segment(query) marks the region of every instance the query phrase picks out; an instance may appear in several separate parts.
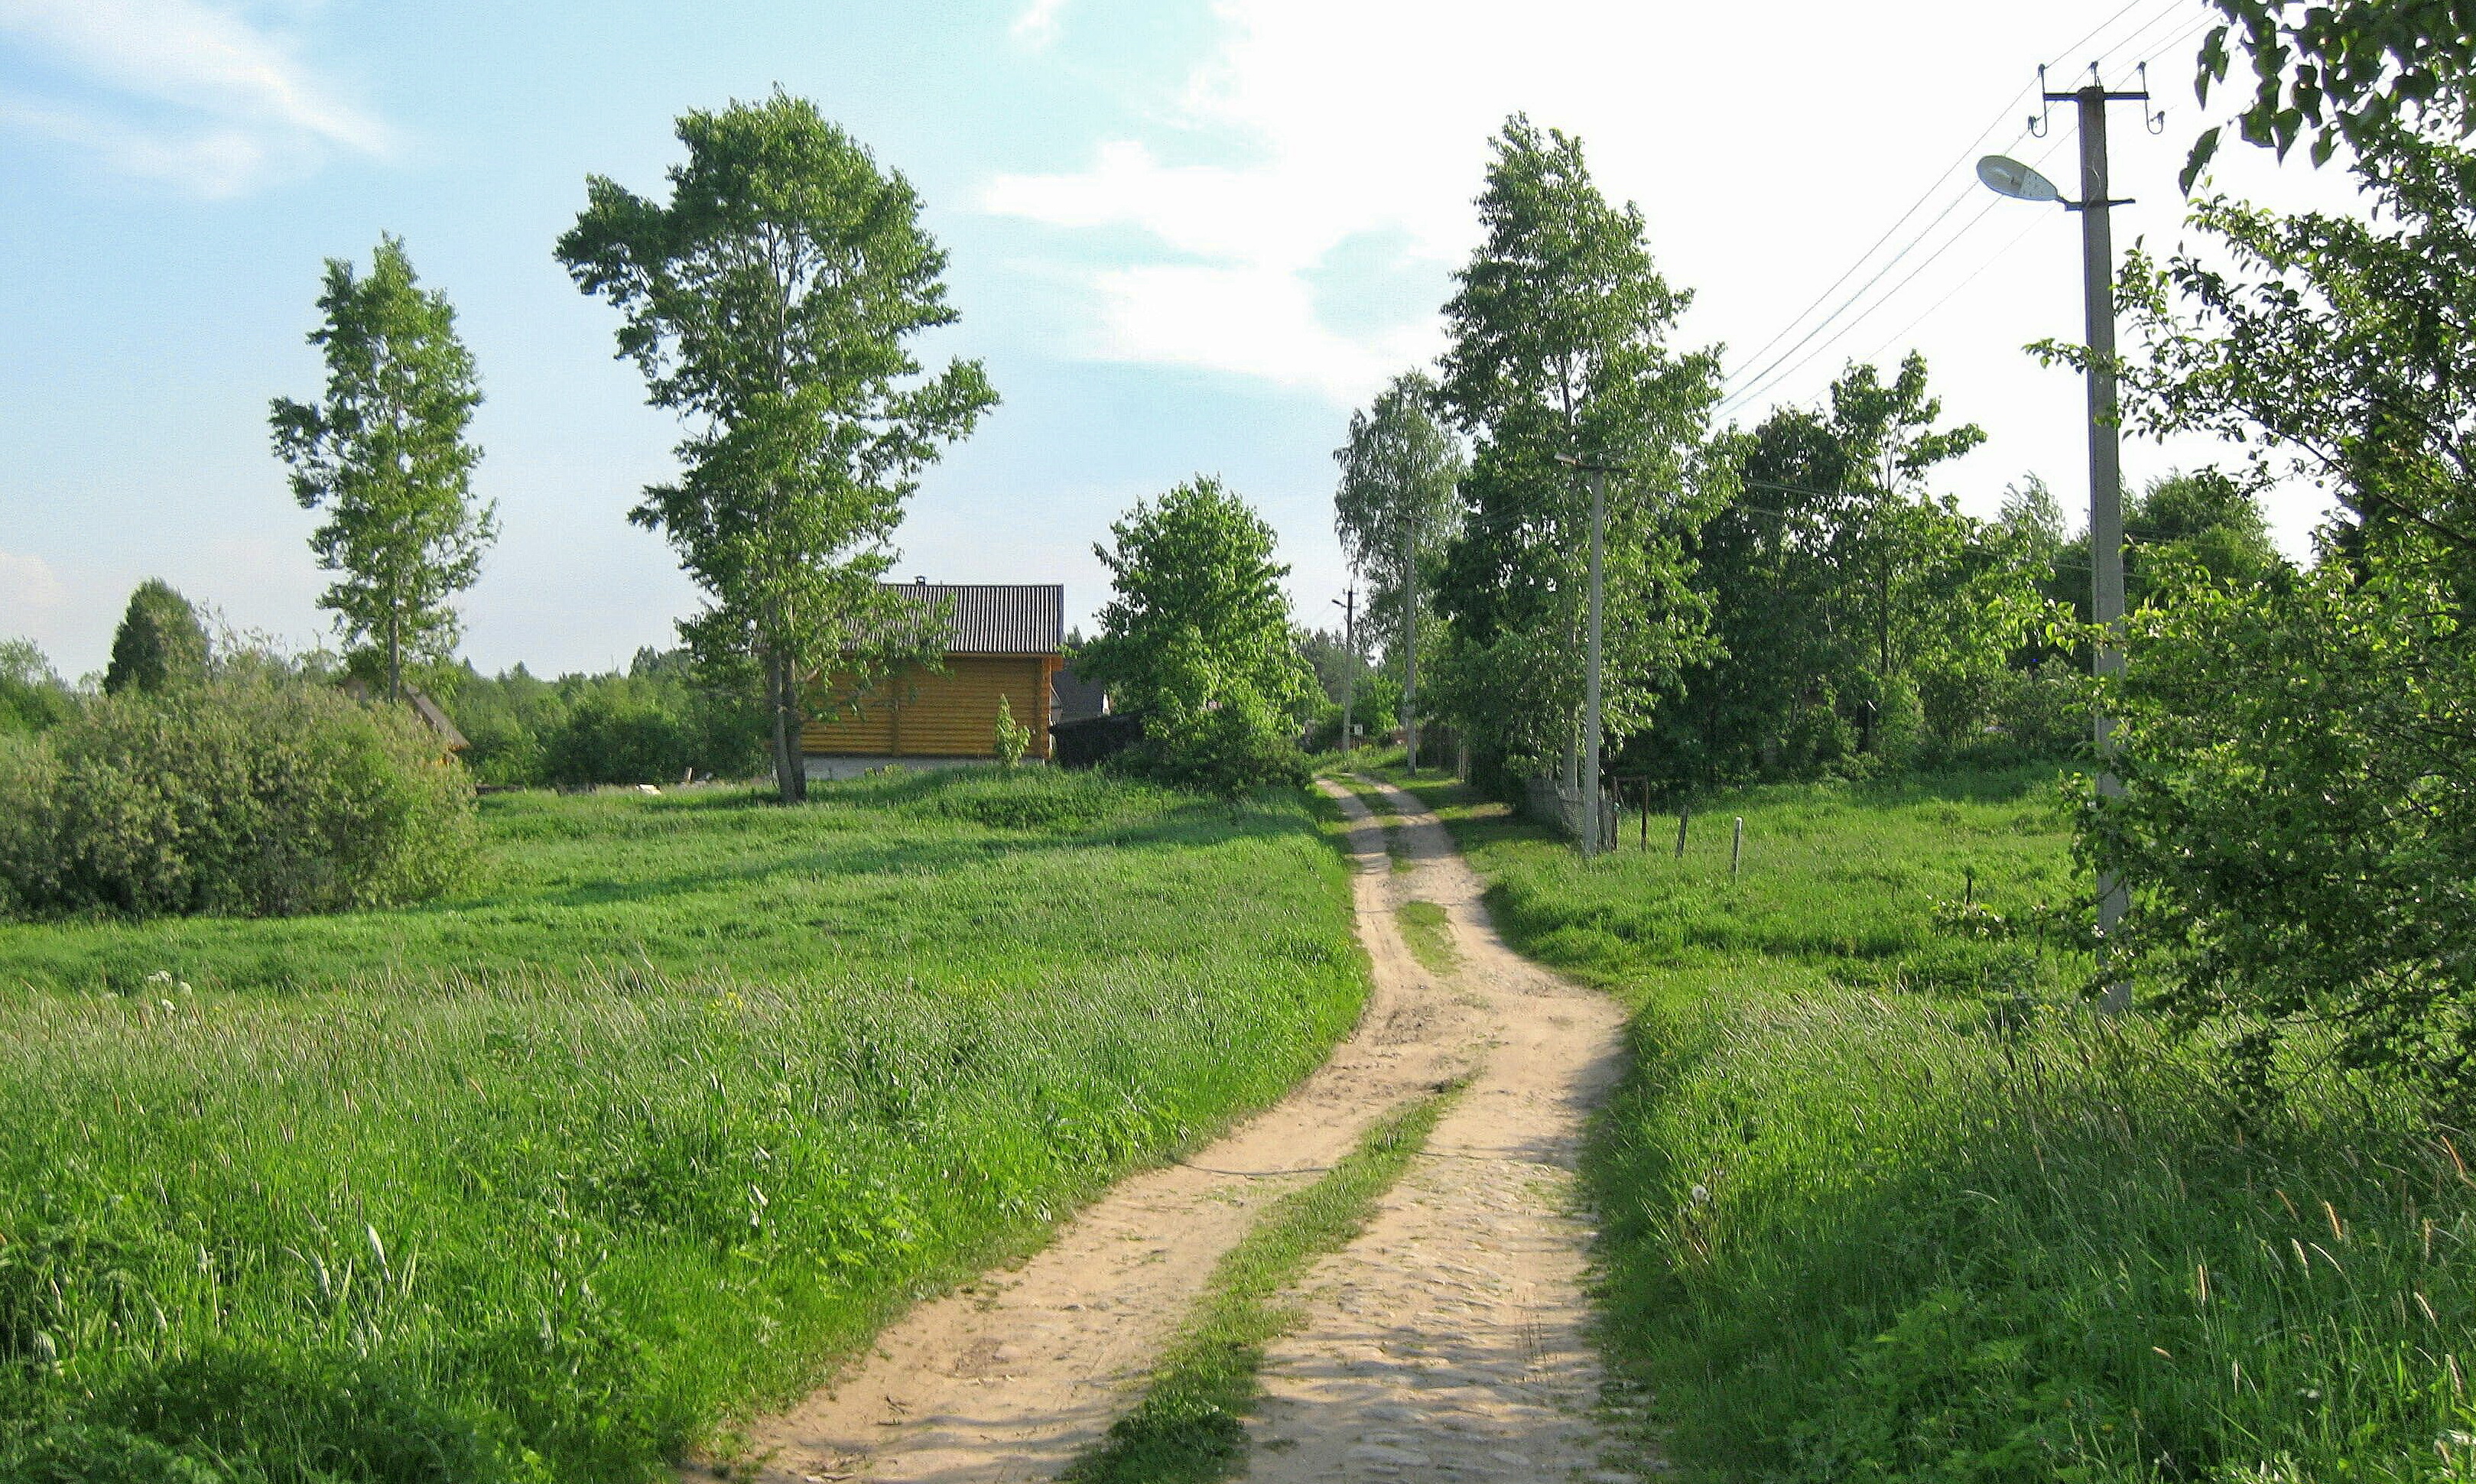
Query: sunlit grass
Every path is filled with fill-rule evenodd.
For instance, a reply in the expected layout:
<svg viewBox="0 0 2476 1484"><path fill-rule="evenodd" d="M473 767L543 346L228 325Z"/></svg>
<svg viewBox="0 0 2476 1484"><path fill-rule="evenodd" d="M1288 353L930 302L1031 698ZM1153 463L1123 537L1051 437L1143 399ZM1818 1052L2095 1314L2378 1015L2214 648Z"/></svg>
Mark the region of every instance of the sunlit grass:
<svg viewBox="0 0 2476 1484"><path fill-rule="evenodd" d="M909 1298L1014 1249L1122 1172L1198 1143L1302 1075L1354 1019L1365 990L1344 864L1304 804L1270 796L1242 811L1103 779L1025 771L838 785L816 806L782 810L745 795L494 797L485 811L497 883L452 907L302 921L0 927L0 1476L254 1481L641 1478L734 1411L796 1395Z"/></svg>
<svg viewBox="0 0 2476 1484"><path fill-rule="evenodd" d="M1603 1338L1614 1369L1657 1399L1644 1441L1695 1476L1735 1480L2293 1480L2468 1477L2476 1416L2464 1388L2476 1345L2475 1209L2461 1139L2394 1095L2322 1068L2285 1107L2241 1110L2217 1089L2205 1055L2146 1019L2102 1022L2076 998L2089 961L2039 922L2082 910L2056 806L2035 779L1933 779L1894 790L1775 789L1703 802L1680 864L1654 819L1651 848L1587 864L1537 830L1437 790L1491 889L1494 917L1523 951L1618 992L1633 1005L1634 1070L1597 1127L1586 1175L1603 1224ZM1748 822L1743 876L1728 875L1728 820Z"/></svg>

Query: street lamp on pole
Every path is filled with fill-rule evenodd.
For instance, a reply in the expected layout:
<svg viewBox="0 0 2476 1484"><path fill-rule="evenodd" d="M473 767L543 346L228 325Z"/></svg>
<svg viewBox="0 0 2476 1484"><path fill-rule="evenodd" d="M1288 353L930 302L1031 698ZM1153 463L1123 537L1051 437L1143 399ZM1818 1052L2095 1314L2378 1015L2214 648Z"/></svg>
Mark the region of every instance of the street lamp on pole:
<svg viewBox="0 0 2476 1484"><path fill-rule="evenodd" d="M1602 666L1603 549L1605 515L1605 476L1615 466L1587 461L1570 455L1557 455L1557 462L1587 474L1591 496L1591 510L1588 559L1588 615L1582 769L1583 817L1578 844L1587 858L1602 851L1601 829Z"/></svg>
<svg viewBox="0 0 2476 1484"><path fill-rule="evenodd" d="M2106 105L2119 101L2149 102L2148 91L2107 91L2092 67L2089 85L2069 92L2042 91L2044 103L2069 102L2077 104L2083 199L2072 202L2035 168L2003 156L1984 156L1975 167L1982 183L1999 194L2025 201L2055 204L2082 215L2091 498L2092 612L2105 632L2092 656L2093 673L2103 676L2119 672L2123 659L2116 638L2122 630L2124 606L2120 456L2115 350L2114 259L2111 235L2111 208L2130 203L2110 197ZM2123 915L2129 901L2119 876L2102 868L2097 878L2097 918L2102 948ZM2121 797L2121 782L2104 764L2113 754L2112 719L2101 713L2094 719L2093 739L2101 760L2100 798ZM2117 1014L2130 1008L2130 983L2117 979L2106 986L2103 1003Z"/></svg>

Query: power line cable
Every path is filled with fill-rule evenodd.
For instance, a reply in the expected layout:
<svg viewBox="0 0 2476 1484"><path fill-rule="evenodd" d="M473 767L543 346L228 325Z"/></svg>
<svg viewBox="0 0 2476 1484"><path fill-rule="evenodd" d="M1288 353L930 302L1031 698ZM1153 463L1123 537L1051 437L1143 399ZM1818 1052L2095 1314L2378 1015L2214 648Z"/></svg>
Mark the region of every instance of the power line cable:
<svg viewBox="0 0 2476 1484"><path fill-rule="evenodd" d="M1956 167L1967 162L1972 153L2002 127L2003 121L2029 90L2026 87L2017 90L2003 105L1995 119L1980 132L1959 157L1931 178L1923 192L1845 271L1764 344L1739 361L1740 367L1757 361L1795 330L1871 260L1878 251L1927 205ZM1723 373L1723 381L1731 379L1729 373Z"/></svg>
<svg viewBox="0 0 2476 1484"><path fill-rule="evenodd" d="M1841 305L1766 366L1750 375L1745 389L1731 394L1723 401L1721 411L1750 398L1775 379L1773 374L1844 315L1971 197L1965 186L1912 241L1887 260Z"/></svg>
<svg viewBox="0 0 2476 1484"><path fill-rule="evenodd" d="M2033 217L2017 234L1914 318L1858 359L1865 362L1875 362L1892 347L1909 335L1927 320L1937 313L1996 263L2003 260L2046 221L2042 217Z"/></svg>
<svg viewBox="0 0 2476 1484"><path fill-rule="evenodd" d="M1838 332L1815 346L1811 352L1792 363L1775 366L1743 392L1732 396L1721 408L1742 407L1766 390L1774 387L1802 369L1895 299L1911 284L1960 242L1999 204L2000 199L1988 194L1977 212L1965 220L1960 228L1900 280ZM1862 290L1835 311L1834 319L1856 305L1866 290ZM2049 147L2035 162L2043 164L2056 153L2060 144Z"/></svg>
<svg viewBox="0 0 2476 1484"><path fill-rule="evenodd" d="M2170 3L2142 25L2117 41L2094 58L2094 62L2101 70L2117 56L2128 52L2137 55L2140 47L2148 44L2162 30L2172 30L2179 22L2189 18L2189 12L2182 3Z"/></svg>
<svg viewBox="0 0 2476 1484"><path fill-rule="evenodd" d="M2061 49L2060 56L2067 57L2081 48L2140 6L2142 0L2128 0L2122 7L2079 38ZM2049 66L2060 66L2061 62L2050 62Z"/></svg>
<svg viewBox="0 0 2476 1484"><path fill-rule="evenodd" d="M1870 261L1883 245L1934 198L1937 188L2002 126L1999 118L1980 133L1951 164L1935 176L1919 198L1820 295L1761 347L1739 363L1742 367L1759 360L1791 333L1795 332L1820 306ZM1961 203L1955 199L1854 293L1820 324L1809 330L1794 346L1753 375L1746 390L1726 397L1719 410L1723 412L1749 400L1767 384L1773 384L1779 379L1772 374L1789 359L1861 298L1903 258L1915 250ZM2064 50L2067 56L2109 30L2140 7L2143 0L2126 0L2125 4ZM2131 34L2137 37L2154 27L2159 20L2170 17L2181 8L2171 0L2169 5ZM2008 111L2029 88L2018 89L2005 106ZM1723 374L1723 382L1741 380L1743 373ZM1804 363L1800 361L1788 370L1792 371ZM2113 51L2126 43L2118 41Z"/></svg>

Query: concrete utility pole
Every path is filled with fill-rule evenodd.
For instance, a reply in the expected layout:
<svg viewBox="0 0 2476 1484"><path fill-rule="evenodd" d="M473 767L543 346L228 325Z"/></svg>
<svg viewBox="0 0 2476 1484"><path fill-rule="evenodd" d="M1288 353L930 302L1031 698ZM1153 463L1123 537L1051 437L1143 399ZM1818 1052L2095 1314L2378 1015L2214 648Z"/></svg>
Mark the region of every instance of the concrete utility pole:
<svg viewBox="0 0 2476 1484"><path fill-rule="evenodd" d="M1415 775L1419 765L1420 740L1416 705L1416 673L1418 619L1417 516L1415 502L1405 516L1401 557L1403 587L1404 659L1401 716L1405 739L1405 761L1410 773Z"/></svg>
<svg viewBox="0 0 2476 1484"><path fill-rule="evenodd" d="M1344 600L1333 600L1334 604L1345 607L1345 653L1342 742L1341 750L1346 754L1353 750L1353 717L1354 679L1357 662L1354 630L1354 603L1355 593L1354 584L1348 588Z"/></svg>
<svg viewBox="0 0 2476 1484"><path fill-rule="evenodd" d="M2115 368L2116 334L2111 208L2118 203L2110 196L2107 104L2111 101L2149 101L2148 91L2108 92L2092 69L2091 84L2068 94L2043 93L2045 102L2071 100L2077 105L2080 151L2086 338L2091 358L2086 379L2089 425L2093 616L2112 637L2123 630L2125 597L2117 385ZM2125 913L2128 896L2117 873L2101 868L2097 880L2097 921L2102 950ZM2092 659L2095 673L2102 677L2120 673L2123 660L2117 643L2101 641ZM2102 712L2094 718L2093 739L2102 762L2113 755L2113 719ZM2103 1004L2113 1014L2130 1008L2130 982L2117 979L2106 986ZM2111 771L2102 771L2096 784L2102 798L2120 798L2122 784Z"/></svg>
<svg viewBox="0 0 2476 1484"><path fill-rule="evenodd" d="M1557 460L1587 473L1591 498L1588 559L1588 604L1585 692L1579 780L1583 816L1579 841L1583 855L1594 856L1603 849L1601 795L1603 552L1605 513L1605 477L1609 467L1560 455Z"/></svg>
<svg viewBox="0 0 2476 1484"><path fill-rule="evenodd" d="M2092 669L2100 677L2120 673L2123 657L2115 637L2122 631L2124 604L2120 460L2117 375L2111 208L2130 202L2110 196L2107 105L2116 102L2150 102L2145 85L2137 90L2108 91L2093 63L2088 85L2067 92L2048 89L2041 67L2042 112L2030 119L2032 132L2043 134L2051 104L2072 102L2078 111L2082 199L2067 200L2035 169L1996 155L1979 161L1979 178L1997 193L2034 202L2053 202L2081 214L2083 231L2085 332L2090 359L2086 377L2091 499L2092 612L2109 635L2095 647ZM2128 896L2117 873L2101 868L2097 879L2097 921L2102 946L2125 914ZM2093 737L2103 767L2096 785L2101 799L2121 798L2121 782L2103 763L2114 754L2113 719L2101 713L2094 719ZM2130 1009L2130 984L2119 980L2107 985L2103 1004L2113 1014ZM2144 113L2155 133L2165 115Z"/></svg>

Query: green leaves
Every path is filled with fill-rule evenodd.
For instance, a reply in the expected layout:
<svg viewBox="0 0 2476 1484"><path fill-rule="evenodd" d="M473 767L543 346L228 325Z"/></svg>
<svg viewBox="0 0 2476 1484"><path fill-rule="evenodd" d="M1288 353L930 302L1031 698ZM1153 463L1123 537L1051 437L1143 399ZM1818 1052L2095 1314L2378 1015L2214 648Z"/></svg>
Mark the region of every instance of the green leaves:
<svg viewBox="0 0 2476 1484"><path fill-rule="evenodd" d="M1436 676L1445 709L1475 744L1533 767L1561 753L1575 733L1582 698L1589 498L1583 480L1554 462L1558 455L1582 455L1618 468L1607 480L1605 716L1617 738L1646 727L1656 696L1684 664L1707 652L1701 598L1691 589L1685 541L1710 505L1700 453L1706 420L1718 398L1719 366L1712 351L1675 355L1666 342L1691 296L1671 288L1652 264L1639 210L1610 205L1592 181L1578 140L1514 115L1498 137L1479 208L1483 235L1445 310L1449 334L1438 401L1475 441L1471 466L1461 482L1462 519L1437 584L1437 606L1454 625Z"/></svg>
<svg viewBox="0 0 2476 1484"><path fill-rule="evenodd" d="M2229 77L2232 39L2250 55L2254 92L2237 118L2243 138L2285 155L2299 141L2308 140L2315 164L2327 162L2341 142L2362 150L2401 130L2429 127L2464 136L2475 121L2467 111L2466 89L2476 59L2476 27L2464 0L2212 0L2228 23L2212 28L2197 57L2195 94L2206 104L2213 85ZM2180 179L2188 194L2216 147L2219 131L2212 129L2197 141Z"/></svg>
<svg viewBox="0 0 2476 1484"><path fill-rule="evenodd" d="M323 569L341 574L320 598L350 643L382 661L389 693L399 693L405 659L444 660L453 651L459 626L451 600L477 579L483 556L497 535L494 505L473 501L469 481L482 454L464 436L482 396L473 359L455 333L454 310L442 293L421 290L401 238L382 236L366 278L345 260L329 260L319 308L325 319L309 340L321 349L328 372L324 400L315 406L277 397L269 408L275 452L292 467L291 487L302 507L329 512L310 541Z"/></svg>
<svg viewBox="0 0 2476 1484"><path fill-rule="evenodd" d="M1099 615L1101 632L1077 657L1080 674L1106 687L1119 706L1144 716L1146 761L1165 780L1229 794L1257 782L1298 780L1304 775L1290 736L1318 693L1295 642L1281 581L1291 569L1274 560L1275 537L1268 523L1216 479L1201 476L1135 507L1112 526L1115 546L1095 546L1095 554L1112 574L1113 596Z"/></svg>
<svg viewBox="0 0 2476 1484"><path fill-rule="evenodd" d="M588 181L588 205L556 249L580 287L622 311L619 351L641 367L653 404L677 410L702 429L677 446L684 473L676 483L650 486L630 518L667 534L709 602L681 631L705 658L758 658L773 697L778 777L786 799L800 795L795 718L800 689L830 664L859 676L890 661L875 639L892 629L895 610L875 585L890 561L887 547L921 471L998 401L978 361L956 361L924 382L907 341L956 318L941 284L947 257L920 224L917 193L807 102L777 91L765 102L686 113L677 127L689 158L669 169L670 200L642 199L604 177Z"/></svg>

